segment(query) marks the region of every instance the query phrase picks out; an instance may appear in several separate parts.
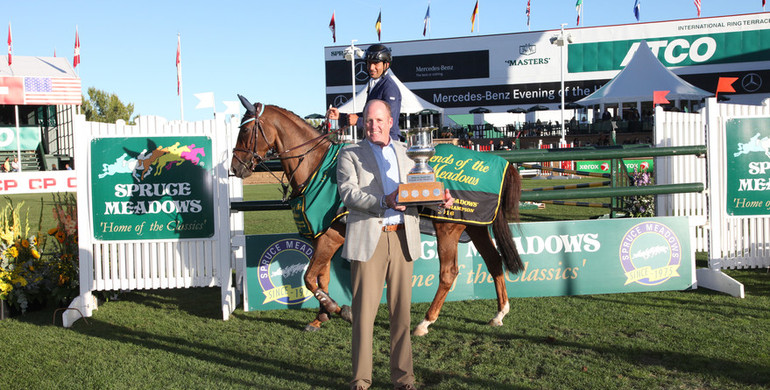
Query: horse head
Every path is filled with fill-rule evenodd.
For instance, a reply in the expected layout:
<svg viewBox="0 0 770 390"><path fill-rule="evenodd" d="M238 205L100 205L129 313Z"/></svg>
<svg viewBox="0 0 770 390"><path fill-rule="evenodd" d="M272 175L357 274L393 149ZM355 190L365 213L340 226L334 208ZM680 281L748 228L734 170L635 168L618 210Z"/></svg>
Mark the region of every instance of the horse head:
<svg viewBox="0 0 770 390"><path fill-rule="evenodd" d="M241 178L245 178L251 175L256 166L262 164L271 157L275 150L275 135L270 136L273 131L270 126L265 125L261 117L263 108L261 103L252 104L245 97L238 95L239 98L246 111L242 119L236 145L233 151L233 157L231 163L231 169L235 176Z"/></svg>

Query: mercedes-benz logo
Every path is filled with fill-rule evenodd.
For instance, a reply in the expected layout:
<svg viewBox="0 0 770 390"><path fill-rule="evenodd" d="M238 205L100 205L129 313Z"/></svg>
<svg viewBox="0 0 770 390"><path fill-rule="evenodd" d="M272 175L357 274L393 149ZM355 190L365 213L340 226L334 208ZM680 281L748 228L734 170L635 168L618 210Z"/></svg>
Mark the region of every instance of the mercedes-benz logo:
<svg viewBox="0 0 770 390"><path fill-rule="evenodd" d="M745 91L751 93L757 91L761 87L762 83L762 78L756 73L749 73L744 76L741 81L741 85Z"/></svg>
<svg viewBox="0 0 770 390"><path fill-rule="evenodd" d="M348 101L347 97L343 95L338 95L334 98L333 105L333 106L338 108L340 107Z"/></svg>
<svg viewBox="0 0 770 390"><path fill-rule="evenodd" d="M366 68L366 63L364 62L358 62L355 66L355 79L358 81L363 81L367 80L369 76L368 72Z"/></svg>

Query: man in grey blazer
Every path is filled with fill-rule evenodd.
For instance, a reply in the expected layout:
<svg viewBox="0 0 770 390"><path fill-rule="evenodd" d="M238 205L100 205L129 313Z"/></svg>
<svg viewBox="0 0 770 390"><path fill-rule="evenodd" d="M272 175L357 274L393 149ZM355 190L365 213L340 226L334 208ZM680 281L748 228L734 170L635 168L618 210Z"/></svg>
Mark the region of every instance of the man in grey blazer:
<svg viewBox="0 0 770 390"><path fill-rule="evenodd" d="M391 380L396 389L414 389L414 380L410 332L410 312L413 264L412 260L419 258L421 253L418 215L415 207L406 207L397 203L398 185L406 180L406 175L415 163L406 156L406 144L391 139L389 132L393 121L388 103L381 100L373 100L367 103L364 112L365 139L357 144L347 146L339 152L337 173L338 189L342 200L349 212L347 219L346 237L341 256L351 261L351 272L353 325L352 348L353 377L351 389L366 389L372 384L372 349L374 323L385 283L387 283L387 300L389 309L391 352L390 358ZM444 207L451 207L453 199L446 190Z"/></svg>

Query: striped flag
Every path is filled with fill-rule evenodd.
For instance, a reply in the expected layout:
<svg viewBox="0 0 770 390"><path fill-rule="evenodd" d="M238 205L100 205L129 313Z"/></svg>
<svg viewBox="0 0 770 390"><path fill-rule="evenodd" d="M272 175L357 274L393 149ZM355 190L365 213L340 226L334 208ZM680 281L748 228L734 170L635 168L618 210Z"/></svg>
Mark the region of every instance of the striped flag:
<svg viewBox="0 0 770 390"><path fill-rule="evenodd" d="M582 11L583 1L584 0L577 0L576 5L577 17L577 21L576 25L579 26L580 24L580 19Z"/></svg>
<svg viewBox="0 0 770 390"><path fill-rule="evenodd" d="M176 55L177 80L178 92L178 96L181 95L182 72L181 65L181 39L179 33L178 36L178 43Z"/></svg>
<svg viewBox="0 0 770 390"><path fill-rule="evenodd" d="M335 17L335 13L334 11L331 20L329 24L329 27L332 33L333 37L333 42L337 43L336 42L336 28Z"/></svg>
<svg viewBox="0 0 770 390"><path fill-rule="evenodd" d="M694 5L696 6L697 12L697 16L700 17L701 15L701 0L694 0Z"/></svg>
<svg viewBox="0 0 770 390"><path fill-rule="evenodd" d="M475 31L474 30L475 23L479 10L479 4L478 0L477 0L475 6L473 10L471 21L472 21L472 25L471 32Z"/></svg>
<svg viewBox="0 0 770 390"><path fill-rule="evenodd" d="M430 20L430 4L429 2L428 6L424 19L424 25L423 36L426 36L426 34Z"/></svg>
<svg viewBox="0 0 770 390"><path fill-rule="evenodd" d="M65 104L80 105L82 102L81 89L81 81L77 78L59 78L37 77L24 77L24 104L31 105L48 105Z"/></svg>
<svg viewBox="0 0 770 390"><path fill-rule="evenodd" d="M7 56L8 66L12 66L12 41L11 28L11 24L9 21L8 34L8 38L7 42L8 44L8 54Z"/></svg>
<svg viewBox="0 0 770 390"><path fill-rule="evenodd" d="M635 17L637 21L640 21L640 0L635 0L635 2L633 10Z"/></svg>
<svg viewBox="0 0 770 390"><path fill-rule="evenodd" d="M80 47L79 36L77 26L76 27L76 33L74 50L73 63L73 68L76 68L81 61L80 60Z"/></svg>
<svg viewBox="0 0 770 390"><path fill-rule="evenodd" d="M530 6L531 0L528 0L526 10L527 22L527 26L531 26L530 25L531 7Z"/></svg>
<svg viewBox="0 0 770 390"><path fill-rule="evenodd" d="M378 41L381 41L381 10L380 10L377 21L375 26L376 28L378 39Z"/></svg>

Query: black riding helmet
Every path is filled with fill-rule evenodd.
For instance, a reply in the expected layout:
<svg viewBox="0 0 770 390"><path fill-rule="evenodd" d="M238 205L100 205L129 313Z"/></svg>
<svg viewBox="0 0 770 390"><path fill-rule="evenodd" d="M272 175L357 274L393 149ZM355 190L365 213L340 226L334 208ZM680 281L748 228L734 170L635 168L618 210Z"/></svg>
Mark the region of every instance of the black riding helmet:
<svg viewBox="0 0 770 390"><path fill-rule="evenodd" d="M367 62L381 62L390 64L392 61L391 50L385 46L381 44L375 44L368 47L364 57Z"/></svg>

